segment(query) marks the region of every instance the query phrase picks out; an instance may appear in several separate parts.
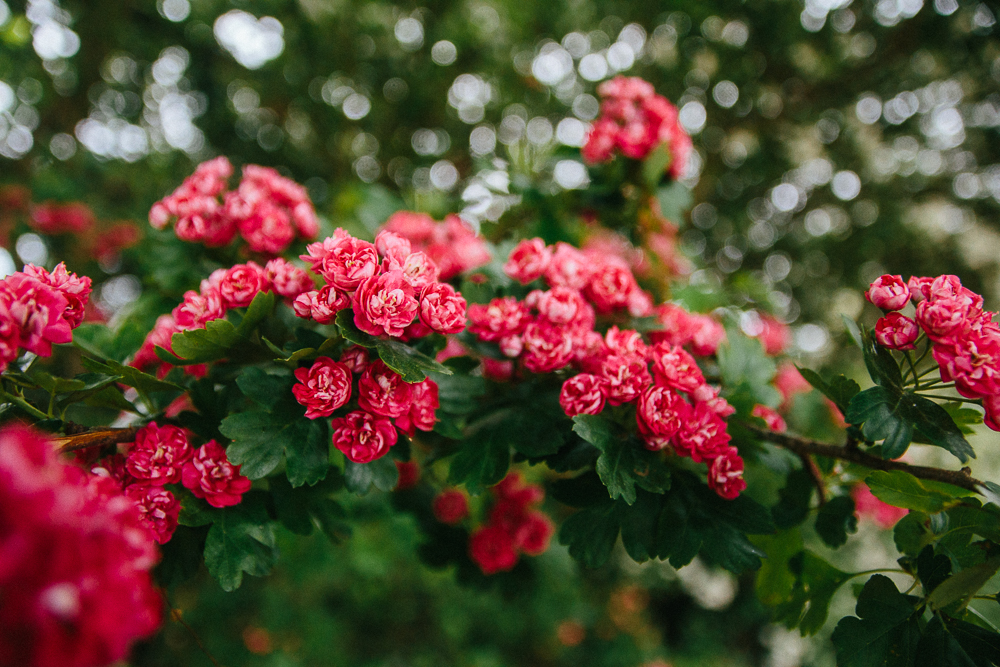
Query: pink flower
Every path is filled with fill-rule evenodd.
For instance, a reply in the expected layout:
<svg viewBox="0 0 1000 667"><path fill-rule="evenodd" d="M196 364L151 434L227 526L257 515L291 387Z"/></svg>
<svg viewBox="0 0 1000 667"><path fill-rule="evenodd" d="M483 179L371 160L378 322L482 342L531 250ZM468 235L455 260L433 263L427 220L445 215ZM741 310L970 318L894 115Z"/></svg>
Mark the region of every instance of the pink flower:
<svg viewBox="0 0 1000 667"><path fill-rule="evenodd" d="M956 333L961 330L967 321L977 319L982 313L982 298L963 287L956 294L937 296L933 294L927 299L918 304L916 311L916 321L932 340L939 341Z"/></svg>
<svg viewBox="0 0 1000 667"><path fill-rule="evenodd" d="M404 381L400 375L391 369L381 360L376 360L369 364L361 376L358 386L358 400L360 407L377 415L392 418L401 417L409 412L413 400L414 386Z"/></svg>
<svg viewBox="0 0 1000 667"><path fill-rule="evenodd" d="M170 425L158 426L155 422L151 422L137 432L134 441L127 451L126 468L133 477L153 485L177 484L181 481L182 469L184 465L194 455L188 435L183 429Z"/></svg>
<svg viewBox="0 0 1000 667"><path fill-rule="evenodd" d="M727 447L724 452L712 460L709 466L708 479L708 484L710 488L723 498L730 500L735 499L746 487L746 483L743 478L744 464L735 447Z"/></svg>
<svg viewBox="0 0 1000 667"><path fill-rule="evenodd" d="M331 423L333 430L333 445L351 461L357 463L367 463L384 456L397 441L397 433L389 419L374 416L364 411L353 411L343 417L333 419Z"/></svg>
<svg viewBox="0 0 1000 667"><path fill-rule="evenodd" d="M611 160L616 146L616 138L618 126L614 120L601 117L591 127L581 151L583 159L590 164L597 164Z"/></svg>
<svg viewBox="0 0 1000 667"><path fill-rule="evenodd" d="M879 344L890 349L903 350L910 350L915 349L914 343L921 332L915 321L897 312L891 312L877 320L875 328L875 338Z"/></svg>
<svg viewBox="0 0 1000 667"><path fill-rule="evenodd" d="M605 406L606 398L603 391L605 381L600 377L587 373L581 373L568 379L563 383L559 399L560 405L567 416L573 417L579 414L595 415L600 413Z"/></svg>
<svg viewBox="0 0 1000 667"><path fill-rule="evenodd" d="M52 235L69 233L80 234L85 234L93 228L95 220L94 214L86 204L76 202L61 204L50 202L31 206L28 222L32 228L46 235Z"/></svg>
<svg viewBox="0 0 1000 667"><path fill-rule="evenodd" d="M290 213L287 209L267 200L257 202L248 215L238 222L238 230L252 251L275 255L285 250L295 238L296 230L292 222ZM226 198L225 207L228 215L235 218L230 207L231 196L238 196L238 193L232 193Z"/></svg>
<svg viewBox="0 0 1000 667"><path fill-rule="evenodd" d="M689 394L689 398L697 404L704 404L721 418L728 417L736 412L735 408L729 404L725 398L719 396L720 388L704 384Z"/></svg>
<svg viewBox="0 0 1000 667"><path fill-rule="evenodd" d="M647 347L641 336L637 331L629 329L621 330L616 325L612 325L607 331L604 338L607 348L610 352L625 355L637 356L644 358L649 354Z"/></svg>
<svg viewBox="0 0 1000 667"><path fill-rule="evenodd" d="M787 325L779 321L772 316L765 314L760 316L762 328L761 332L756 336L760 341L766 354L770 356L776 356L785 350L791 341L791 332Z"/></svg>
<svg viewBox="0 0 1000 667"><path fill-rule="evenodd" d="M773 382L774 385L782 395L783 398L781 408L784 410L789 406L793 397L797 394L811 391L812 387L801 374L793 363L789 362L784 362L779 366Z"/></svg>
<svg viewBox="0 0 1000 667"><path fill-rule="evenodd" d="M907 285L900 276L887 274L878 278L872 283L866 295L867 300L877 307L887 311L895 311L904 307L910 300L910 291Z"/></svg>
<svg viewBox="0 0 1000 667"><path fill-rule="evenodd" d="M768 428L772 431L780 433L784 433L787 429L786 423L782 416L774 409L761 404L756 404L751 412L751 416L759 418L763 420Z"/></svg>
<svg viewBox="0 0 1000 667"><path fill-rule="evenodd" d="M375 246L371 243L345 235L339 238L335 237L326 239L321 243L310 244L307 248L308 254L300 257L310 265L312 269L339 290L348 292L358 289L362 283L374 277L379 271L379 262Z"/></svg>
<svg viewBox="0 0 1000 667"><path fill-rule="evenodd" d="M219 285L219 293L222 298L225 308L245 307L249 306L254 297L260 292L265 291L269 288L263 269L251 262L247 264L238 264L227 270Z"/></svg>
<svg viewBox="0 0 1000 667"><path fill-rule="evenodd" d="M3 279L0 283L0 293L6 307L6 323L0 327L6 330L6 341L12 341L14 327L19 330L20 345L25 349L41 356L52 356L52 344L67 343L72 341L71 324L64 316L71 305L61 291L19 271Z"/></svg>
<svg viewBox="0 0 1000 667"><path fill-rule="evenodd" d="M932 355L939 365L942 379L947 382L954 381L958 392L967 398L980 398L1000 393L1000 330L994 325L977 331L971 330L965 332L963 336L943 341L934 345Z"/></svg>
<svg viewBox="0 0 1000 667"><path fill-rule="evenodd" d="M401 235L383 228L376 236L374 244L379 255L385 260L390 260L401 264L404 259L412 252L412 247L410 241Z"/></svg>
<svg viewBox="0 0 1000 667"><path fill-rule="evenodd" d="M581 294L576 290L563 287L555 287L547 291L535 290L528 295L526 302L529 306L538 310L540 316L549 322L556 325L565 325L589 329L593 327L594 321L594 314L592 309L584 300Z"/></svg>
<svg viewBox="0 0 1000 667"><path fill-rule="evenodd" d="M525 285L541 277L547 269L552 259L552 253L541 238L523 239L512 251L507 261L504 265L503 270L507 275Z"/></svg>
<svg viewBox="0 0 1000 667"><path fill-rule="evenodd" d="M983 398L983 405L985 409L984 424L993 431L1000 431L1000 394L994 394Z"/></svg>
<svg viewBox="0 0 1000 667"><path fill-rule="evenodd" d="M233 466L227 459L225 450L213 439L195 451L193 458L186 463L182 471L182 482L196 497L205 499L213 507L221 508L240 504L243 494L250 490L252 483L248 478L239 474L240 466Z"/></svg>
<svg viewBox="0 0 1000 667"><path fill-rule="evenodd" d="M439 271L434 261L423 252L413 252L405 257L403 261L398 265L387 260L383 267L385 271L397 269L401 271L415 291L420 292L424 287L437 283L439 276Z"/></svg>
<svg viewBox="0 0 1000 667"><path fill-rule="evenodd" d="M294 299L300 295L314 289L314 285L307 272L282 258L276 258L267 262L264 271L264 278L266 282L270 283L276 293L284 297Z"/></svg>
<svg viewBox="0 0 1000 667"><path fill-rule="evenodd" d="M591 271L590 262L585 254L567 243L559 242L556 246L550 262L544 274L549 285L553 287L564 287L577 290L582 290L589 280Z"/></svg>
<svg viewBox="0 0 1000 667"><path fill-rule="evenodd" d="M688 353L678 346L664 343L657 343L651 350L653 372L657 383L684 392L692 392L705 382L703 375L694 358Z"/></svg>
<svg viewBox="0 0 1000 667"><path fill-rule="evenodd" d="M455 334L465 330L467 302L454 288L445 283L433 283L426 286L421 290L419 300L419 319L432 330L444 334Z"/></svg>
<svg viewBox="0 0 1000 667"><path fill-rule="evenodd" d="M307 408L305 416L310 419L330 416L334 411L347 403L351 395L352 376L348 367L327 357L318 357L310 368L298 368L294 374L298 382L292 388L292 392L298 402Z"/></svg>
<svg viewBox="0 0 1000 667"><path fill-rule="evenodd" d="M429 378L409 386L413 388L409 411L396 419L395 426L412 437L417 429L427 432L432 431L437 421L436 411L440 405L439 400L439 392L437 384Z"/></svg>
<svg viewBox="0 0 1000 667"><path fill-rule="evenodd" d="M392 214L386 222L383 229L397 234L407 239L412 243L422 247L431 242L434 236L437 224L429 214L406 211L399 211Z"/></svg>
<svg viewBox="0 0 1000 667"><path fill-rule="evenodd" d="M606 261L592 272L584 289L586 295L598 312L605 313L626 307L629 303L629 298L632 292L640 289L631 271L628 267L616 261Z"/></svg>
<svg viewBox="0 0 1000 667"><path fill-rule="evenodd" d="M449 489L443 491L436 496L433 501L432 507L435 518L441 522L450 525L454 525L459 523L469 515L468 499L466 495L461 491L457 489Z"/></svg>
<svg viewBox="0 0 1000 667"><path fill-rule="evenodd" d="M517 546L526 554L530 556L538 556L547 551L551 538L555 532L554 524L543 512L532 511L527 513L517 533Z"/></svg>
<svg viewBox="0 0 1000 667"><path fill-rule="evenodd" d="M851 488L851 495L855 503L855 513L858 517L872 520L885 530L891 529L898 521L908 513L908 509L897 508L882 501L876 497L865 483L858 483Z"/></svg>
<svg viewBox="0 0 1000 667"><path fill-rule="evenodd" d="M183 302L171 312L178 327L182 330L204 328L207 322L224 317L227 313L221 294L216 290L210 290L203 293L189 291L185 293Z"/></svg>
<svg viewBox="0 0 1000 667"><path fill-rule="evenodd" d="M658 321L663 328L659 331L650 332L650 339L655 343L664 342L674 345L684 345L691 341L697 324L693 319L691 314L679 305L671 303L666 303L656 307L656 314Z"/></svg>
<svg viewBox="0 0 1000 667"><path fill-rule="evenodd" d="M723 326L710 316L694 314L690 316L692 352L698 356L710 356L716 354L718 347L727 335Z"/></svg>
<svg viewBox="0 0 1000 667"><path fill-rule="evenodd" d="M604 391L609 403L613 405L619 405L633 401L652 383L645 357L630 355L610 354L604 360L601 367L601 376L605 382Z"/></svg>
<svg viewBox="0 0 1000 667"><path fill-rule="evenodd" d="M293 309L298 317L313 320L322 324L328 324L334 321L338 312L351 305L351 297L345 292L339 291L331 285L326 285L318 291L311 291L305 292L296 297L293 303Z"/></svg>
<svg viewBox="0 0 1000 667"><path fill-rule="evenodd" d="M501 527L493 525L486 525L476 530L470 538L469 549L471 559L479 566L483 573L488 575L510 570L516 565L518 558L514 543L513 537Z"/></svg>
<svg viewBox="0 0 1000 667"><path fill-rule="evenodd" d="M170 540L178 524L178 520L181 507L179 502L172 492L160 486L140 484L131 484L125 491L125 495L133 501L138 509L143 521L153 534L157 543L164 544Z"/></svg>
<svg viewBox="0 0 1000 667"><path fill-rule="evenodd" d="M443 222L435 226L432 241L425 247L421 248L439 268L441 280L448 280L461 273L489 263L492 258L482 238L476 235L468 223L455 214L447 215ZM407 238L416 243L412 237Z"/></svg>
<svg viewBox="0 0 1000 667"><path fill-rule="evenodd" d="M339 361L349 369L353 374L359 374L363 372L369 363L369 354L367 349L358 345L354 345L344 350Z"/></svg>
<svg viewBox="0 0 1000 667"><path fill-rule="evenodd" d="M85 309L88 303L92 283L91 278L85 276L81 278L77 274L68 272L64 263L60 262L50 273L42 267L26 264L24 268L24 274L32 277L44 284L59 291L67 300L68 306L63 316L72 328L78 327L83 321Z"/></svg>
<svg viewBox="0 0 1000 667"><path fill-rule="evenodd" d="M373 335L400 336L405 328L412 322L418 311L419 305L412 288L401 271L390 271L379 275L375 275L362 282L353 296L354 322L359 329Z"/></svg>
<svg viewBox="0 0 1000 667"><path fill-rule="evenodd" d="M526 327L523 335L525 367L530 371L536 373L548 373L563 367L569 363L573 356L573 338L568 331L543 321L531 323Z"/></svg>
<svg viewBox="0 0 1000 667"><path fill-rule="evenodd" d="M917 303L929 297L931 293L930 289L934 279L929 277L919 277L913 276L908 281L907 286L910 291L912 300Z"/></svg>
<svg viewBox="0 0 1000 667"><path fill-rule="evenodd" d="M673 439L674 447L679 454L689 456L697 463L719 456L728 446L731 438L726 431L726 423L705 403L698 403L687 415Z"/></svg>
<svg viewBox="0 0 1000 667"><path fill-rule="evenodd" d="M477 336L484 341L496 341L503 337L523 332L530 320L530 315L526 305L512 297L494 298L487 305L473 304L468 307L468 316L470 321L469 332Z"/></svg>
<svg viewBox="0 0 1000 667"><path fill-rule="evenodd" d="M523 351L524 345L522 336L518 335L509 335L502 338L498 341L498 345L502 354L510 358L517 358Z"/></svg>
<svg viewBox="0 0 1000 667"><path fill-rule="evenodd" d="M639 397L636 415L639 431L648 449L655 450L665 449L671 439L689 419L692 408L680 395L664 387L654 386L646 389Z"/></svg>

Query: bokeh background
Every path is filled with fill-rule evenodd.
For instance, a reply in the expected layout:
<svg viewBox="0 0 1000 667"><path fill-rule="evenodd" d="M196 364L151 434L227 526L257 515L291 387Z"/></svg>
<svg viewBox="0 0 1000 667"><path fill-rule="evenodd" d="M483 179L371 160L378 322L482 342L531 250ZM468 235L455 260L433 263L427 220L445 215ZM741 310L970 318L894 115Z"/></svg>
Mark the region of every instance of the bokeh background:
<svg viewBox="0 0 1000 667"><path fill-rule="evenodd" d="M0 271L11 272L23 261L50 263L64 259L99 282L102 314L150 322L201 276L194 252L160 239L144 222L149 208L203 160L223 153L235 162L271 165L306 185L328 229L341 225L370 236L394 209L457 213L486 228L512 210L529 223L545 223L548 199L564 201L590 180L577 150L598 110L596 85L618 73L644 77L677 105L697 150L682 181L692 192L690 210L675 214L679 248L694 268L683 280L704 309L731 303L748 309L743 328L758 327L753 311L770 312L793 328L793 354L813 367L857 362L843 352L841 316L865 318L864 287L880 274L957 274L996 311L1000 305L1000 44L996 5L974 0L678 0L667 3L602 0L453 0L416 3L349 0L0 0ZM212 665L201 645L223 665L642 665L831 665L825 636L806 640L768 623L767 612L752 597L752 582L694 564L677 573L666 564L636 565L624 557L600 572L581 572L557 546L519 576L473 585L419 563L420 534L413 520L389 510L392 499L384 494L350 501L354 534L337 545L322 537L282 536L283 557L276 573L226 595L204 576L169 592L184 617L137 651L134 665ZM859 547L830 558L859 570L893 561L891 536L864 521ZM175 254L174 270L150 277L143 260L150 252ZM821 406L805 396L795 409L806 422ZM82 202L71 216L59 205Z"/></svg>

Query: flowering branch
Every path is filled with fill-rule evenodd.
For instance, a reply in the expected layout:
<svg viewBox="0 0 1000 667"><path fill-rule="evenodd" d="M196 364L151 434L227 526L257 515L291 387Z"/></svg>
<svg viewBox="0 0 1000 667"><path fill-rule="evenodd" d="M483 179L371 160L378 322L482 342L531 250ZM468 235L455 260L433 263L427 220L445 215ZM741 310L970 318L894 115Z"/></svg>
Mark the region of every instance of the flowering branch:
<svg viewBox="0 0 1000 667"><path fill-rule="evenodd" d="M740 421L741 426L762 439L789 450L800 456L816 455L853 462L877 470L887 471L900 470L908 473L918 478L947 483L975 492L984 486L983 482L972 477L967 468L957 471L946 470L925 466L914 465L880 458L851 447L843 447L796 436L778 433Z"/></svg>

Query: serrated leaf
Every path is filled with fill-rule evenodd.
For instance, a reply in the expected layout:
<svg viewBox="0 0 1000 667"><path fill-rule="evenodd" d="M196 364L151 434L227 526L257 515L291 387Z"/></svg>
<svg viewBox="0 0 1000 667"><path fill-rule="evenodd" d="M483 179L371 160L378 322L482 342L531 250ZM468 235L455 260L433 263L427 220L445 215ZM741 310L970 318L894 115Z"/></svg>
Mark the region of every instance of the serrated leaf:
<svg viewBox="0 0 1000 667"><path fill-rule="evenodd" d="M132 367L124 365L112 360L100 361L84 357L82 361L83 366L93 372L118 377L117 382L137 389L145 393L151 393L159 391L184 390L181 386L174 383L159 379Z"/></svg>
<svg viewBox="0 0 1000 667"><path fill-rule="evenodd" d="M915 615L915 598L901 594L890 579L882 575L874 575L866 583L858 599L856 611L859 617L844 617L837 625L832 636L839 667L873 667L877 665L902 665L912 663L917 635L913 633L910 621ZM908 657L909 662L900 662L898 657Z"/></svg>
<svg viewBox="0 0 1000 667"><path fill-rule="evenodd" d="M452 484L464 484L471 494L477 495L487 488L496 484L504 478L510 466L510 446L506 436L494 429L490 429L478 433L462 443L460 449L451 461L448 480Z"/></svg>
<svg viewBox="0 0 1000 667"><path fill-rule="evenodd" d="M1000 557L994 556L981 563L964 569L950 576L936 587L927 598L928 605L933 609L941 609L957 602L960 609L965 607L969 601L992 577L1000 568Z"/></svg>
<svg viewBox="0 0 1000 667"><path fill-rule="evenodd" d="M351 533L344 509L333 498L333 494L343 486L343 480L338 476L331 475L324 481L312 487L293 488L282 476L270 480L269 487L273 497L277 519L292 532L301 535L310 535L317 524L333 542L340 542Z"/></svg>
<svg viewBox="0 0 1000 667"><path fill-rule="evenodd" d="M798 627L804 635L814 634L822 628L828 616L830 603L834 595L843 584L850 579L851 575L834 567L818 556L809 551L805 550L789 559L789 568L796 578L792 594L787 601L779 603L776 608L776 615L790 628Z"/></svg>
<svg viewBox="0 0 1000 667"><path fill-rule="evenodd" d="M939 616L935 616L927 624L917 645L915 667L977 667L977 663L969 656L956 638L950 634Z"/></svg>
<svg viewBox="0 0 1000 667"><path fill-rule="evenodd" d="M353 313L352 309L346 309L338 312L335 321L343 337L347 340L355 344L369 349L377 347L379 339L358 329L354 322Z"/></svg>
<svg viewBox="0 0 1000 667"><path fill-rule="evenodd" d="M898 364L889 351L877 343L872 334L867 328L861 332L863 357L870 376L879 386L898 389L902 387L902 376Z"/></svg>
<svg viewBox="0 0 1000 667"><path fill-rule="evenodd" d="M928 545L921 550L916 560L917 574L926 595L930 593L951 575L952 569L952 561L944 554L935 554L933 546Z"/></svg>
<svg viewBox="0 0 1000 667"><path fill-rule="evenodd" d="M785 485L778 493L778 502L772 507L771 512L775 523L778 528L785 529L802 523L808 515L810 503L815 487L811 474L806 469L799 468L794 470L787 476Z"/></svg>
<svg viewBox="0 0 1000 667"><path fill-rule="evenodd" d="M819 509L815 524L816 532L827 545L834 548L839 547L846 543L849 533L852 534L857 531L857 518L855 514L855 504L851 496L839 496L831 499Z"/></svg>
<svg viewBox="0 0 1000 667"><path fill-rule="evenodd" d="M964 463L977 456L948 412L938 404L924 397L905 392L899 402L896 412L914 426L932 444L947 450Z"/></svg>
<svg viewBox="0 0 1000 667"><path fill-rule="evenodd" d="M655 190L663 178L672 160L672 156L667 142L663 142L647 155L642 162L642 178L648 189L651 191Z"/></svg>
<svg viewBox="0 0 1000 667"><path fill-rule="evenodd" d="M662 508L663 496L639 490L637 494L636 502L632 505L621 508L619 514L622 543L626 551L635 562L643 562L655 557L657 553L657 534L659 515Z"/></svg>
<svg viewBox="0 0 1000 667"><path fill-rule="evenodd" d="M842 413L846 414L851 399L860 392L860 387L857 382L842 375L836 375L828 383L816 372L806 368L796 366L801 375L816 389L822 393L834 403Z"/></svg>
<svg viewBox="0 0 1000 667"><path fill-rule="evenodd" d="M856 322L845 315L840 316L847 332L852 341L860 348L864 348L861 331Z"/></svg>
<svg viewBox="0 0 1000 667"><path fill-rule="evenodd" d="M654 492L662 492L670 487L670 471L655 454L642 447L637 441L623 437L625 433L619 433L613 423L599 416L591 415L577 415L574 419L574 431L602 451L596 463L596 470L612 499L622 498L629 506L636 501L636 486Z"/></svg>
<svg viewBox="0 0 1000 667"><path fill-rule="evenodd" d="M295 383L295 377L269 374L259 367L249 366L236 378L236 383L242 393L269 412L276 413L286 411L293 411L298 414L302 414L291 390Z"/></svg>
<svg viewBox="0 0 1000 667"><path fill-rule="evenodd" d="M881 500L893 506L933 514L958 503L962 497L969 495L969 492L954 486L919 479L904 471L896 470L892 471L874 471L864 480L874 495Z"/></svg>
<svg viewBox="0 0 1000 667"><path fill-rule="evenodd" d="M776 373L776 363L766 355L759 340L747 336L738 330L730 328L727 332L727 339L718 348L718 363L724 386L734 389L742 385L753 395L755 402L775 405L780 397L774 387L770 384Z"/></svg>
<svg viewBox="0 0 1000 667"><path fill-rule="evenodd" d="M793 556L802 551L803 543L800 530L785 530L773 536L760 536L753 538L754 543L768 554L757 574L755 589L759 600L767 606L774 607L790 599L796 582L796 575L790 569L789 562ZM790 623L789 627L796 627L802 610L796 610L791 620L777 616L776 621L785 621Z"/></svg>
<svg viewBox="0 0 1000 667"><path fill-rule="evenodd" d="M389 456L384 456L373 461L363 464L345 460L344 474L345 487L350 491L359 495L368 493L372 485L382 491L388 492L393 490L398 482L399 472L394 460Z"/></svg>
<svg viewBox="0 0 1000 667"><path fill-rule="evenodd" d="M207 322L204 328L194 329L175 333L171 338L171 350L166 352L180 359L180 362L170 361L176 365L188 365L212 362L227 357L232 349L238 342L246 340L257 326L273 312L275 301L275 294L261 292L255 296L239 324L235 325L225 317ZM158 356L163 357L158 350Z"/></svg>
<svg viewBox="0 0 1000 667"><path fill-rule="evenodd" d="M241 585L244 572L258 577L268 574L277 556L274 531L261 504L253 501L252 497L246 496L240 505L215 510L213 523L206 540L204 555L208 571L218 580L224 591L231 592Z"/></svg>
<svg viewBox="0 0 1000 667"><path fill-rule="evenodd" d="M259 410L232 414L224 419L219 427L220 432L233 441L227 450L227 456L232 463L241 465L241 473L254 480L267 476L280 464L283 454L287 460L286 473L292 486L316 483L325 477L329 469L327 433L326 422L297 417L290 419L285 415L276 415Z"/></svg>
<svg viewBox="0 0 1000 667"><path fill-rule="evenodd" d="M978 667L989 667L1000 664L1000 634L985 629L964 621L943 614L942 618L947 629L962 648Z"/></svg>
<svg viewBox="0 0 1000 667"><path fill-rule="evenodd" d="M586 508L569 517L563 524L559 532L559 543L568 547L570 555L586 567L595 568L603 566L609 559L619 533L619 522L616 510L616 504L610 501L606 501L601 504Z"/></svg>
<svg viewBox="0 0 1000 667"><path fill-rule="evenodd" d="M963 434L968 435L976 434L976 429L971 427L983 423L983 414L974 409L965 407L963 403L956 402L942 403L940 407L946 411Z"/></svg>
<svg viewBox="0 0 1000 667"><path fill-rule="evenodd" d="M900 553L911 556L919 554L921 550L931 542L933 535L927 528L928 516L922 512L912 510L897 523L893 530L894 542Z"/></svg>

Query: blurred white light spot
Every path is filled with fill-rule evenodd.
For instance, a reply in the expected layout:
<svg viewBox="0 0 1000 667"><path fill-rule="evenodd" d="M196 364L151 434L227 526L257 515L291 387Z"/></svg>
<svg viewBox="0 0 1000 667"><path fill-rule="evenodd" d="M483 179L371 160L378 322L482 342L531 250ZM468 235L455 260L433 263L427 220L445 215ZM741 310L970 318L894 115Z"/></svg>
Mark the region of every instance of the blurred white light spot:
<svg viewBox="0 0 1000 667"><path fill-rule="evenodd" d="M48 258L49 254L45 243L39 235L32 233L27 233L19 236L15 244L15 250L20 259L25 263L29 263L41 266L45 264Z"/></svg>
<svg viewBox="0 0 1000 667"><path fill-rule="evenodd" d="M8 133L6 139L6 148L9 153L8 157L19 157L30 151L33 145L33 137L30 131L23 126L15 125Z"/></svg>
<svg viewBox="0 0 1000 667"><path fill-rule="evenodd" d="M694 134L699 132L704 128L707 118L707 113L703 104L697 101L689 101L683 105L679 113L679 121L686 131L690 134Z"/></svg>
<svg viewBox="0 0 1000 667"><path fill-rule="evenodd" d="M751 337L755 337L761 335L764 331L764 323L756 311L751 310L741 313L739 325L741 330L747 335Z"/></svg>
<svg viewBox="0 0 1000 667"><path fill-rule="evenodd" d="M343 112L347 118L354 120L358 120L365 117L371 109L371 102L367 97L358 93L353 93L344 100L342 107Z"/></svg>
<svg viewBox="0 0 1000 667"><path fill-rule="evenodd" d="M558 185L565 189L578 189L586 187L589 183L589 177L585 166L580 161L565 159L567 160L560 160L555 166L553 174L554 179Z"/></svg>
<svg viewBox="0 0 1000 667"><path fill-rule="evenodd" d="M471 150L474 154L482 156L491 153L495 150L497 138L496 133L492 127L484 125L471 130L469 141Z"/></svg>
<svg viewBox="0 0 1000 667"><path fill-rule="evenodd" d="M844 201L848 201L857 197L861 189L861 182L859 176L853 171L846 170L835 173L830 186L834 195L838 198Z"/></svg>
<svg viewBox="0 0 1000 667"><path fill-rule="evenodd" d="M8 111L13 107L16 101L16 97L14 91L7 83L0 81L0 113Z"/></svg>
<svg viewBox="0 0 1000 667"><path fill-rule="evenodd" d="M284 48L283 27L277 18L266 16L258 19L249 13L234 9L218 17L213 25L213 31L218 43L226 49L240 64L249 69L258 69L281 54Z"/></svg>
<svg viewBox="0 0 1000 667"><path fill-rule="evenodd" d="M947 16L955 12L959 6L957 0L934 0L934 8L939 14Z"/></svg>
<svg viewBox="0 0 1000 667"><path fill-rule="evenodd" d="M794 210L798 204L800 195L798 188L794 185L789 183L784 183L777 186L772 190L771 197L771 202L779 211L788 212Z"/></svg>
<svg viewBox="0 0 1000 667"><path fill-rule="evenodd" d="M745 45L749 36L749 29L747 25L740 21L732 21L727 23L722 32L721 36L724 41L732 46L740 48Z"/></svg>
<svg viewBox="0 0 1000 667"><path fill-rule="evenodd" d="M616 71L623 71L631 68L635 60L635 53L627 43L617 42L609 47L606 58L609 65Z"/></svg>
<svg viewBox="0 0 1000 667"><path fill-rule="evenodd" d="M562 40L561 44L575 59L579 59L586 55L590 49L590 40L587 35L579 32L570 32Z"/></svg>
<svg viewBox="0 0 1000 667"><path fill-rule="evenodd" d="M457 57L457 48L452 42L445 40L436 42L432 47L431 52L432 60L439 65L445 66L454 63Z"/></svg>
<svg viewBox="0 0 1000 667"><path fill-rule="evenodd" d="M3 248L0 248L0 279L1 279L14 273L17 269L15 262L9 251Z"/></svg>
<svg viewBox="0 0 1000 667"><path fill-rule="evenodd" d="M551 86L557 84L569 75L573 70L573 59L569 52L558 45L550 43L546 45L532 63L531 70L535 78L542 83Z"/></svg>
<svg viewBox="0 0 1000 667"><path fill-rule="evenodd" d="M738 102L739 95L739 91L737 86L733 82L726 80L718 83L713 90L713 99L721 106L725 108L730 108Z"/></svg>
<svg viewBox="0 0 1000 667"><path fill-rule="evenodd" d="M458 170L453 163L447 160L440 160L432 165L430 169L430 182L435 188L446 191L451 190L457 183L459 176Z"/></svg>
<svg viewBox="0 0 1000 667"><path fill-rule="evenodd" d="M406 17L400 19L396 24L394 30L394 35L404 49L412 51L417 49L422 45L424 37L424 31L422 23L417 19L410 17Z"/></svg>
<svg viewBox="0 0 1000 667"><path fill-rule="evenodd" d="M80 38L75 32L50 17L37 24L33 32L32 46L40 58L44 60L53 60L59 58L67 58L76 54L80 47Z"/></svg>
<svg viewBox="0 0 1000 667"><path fill-rule="evenodd" d="M764 264L765 270L769 277L775 281L780 281L785 279L789 274L791 270L791 262L787 255L780 253L774 253L767 257Z"/></svg>
<svg viewBox="0 0 1000 667"><path fill-rule="evenodd" d="M598 54L588 54L582 58L579 64L579 70L580 76L589 81L598 81L603 79L607 76L609 69L608 62L605 58Z"/></svg>
<svg viewBox="0 0 1000 667"><path fill-rule="evenodd" d="M527 123L526 130L526 136L531 144L542 145L548 144L552 139L554 132L551 122L547 118L541 117L536 117Z"/></svg>
<svg viewBox="0 0 1000 667"><path fill-rule="evenodd" d="M597 117L600 110L600 104L594 96L586 93L582 93L573 100L572 107L574 115L583 120L592 120Z"/></svg>
<svg viewBox="0 0 1000 667"><path fill-rule="evenodd" d="M830 215L824 209L814 209L805 216L804 224L807 232L814 237L819 237L825 235L831 230L832 222Z"/></svg>
<svg viewBox="0 0 1000 667"><path fill-rule="evenodd" d="M68 160L75 155L77 147L75 139L70 134L60 133L53 136L50 142L49 148L53 156L62 161Z"/></svg>
<svg viewBox="0 0 1000 667"><path fill-rule="evenodd" d="M10 18L11 14L10 10L8 6L4 0L0 0L0 27L4 26Z"/></svg>
<svg viewBox="0 0 1000 667"><path fill-rule="evenodd" d="M829 335L825 327L815 324L809 324L801 325L795 332L795 341L798 348L807 353L816 353L823 349L827 344L829 340Z"/></svg>
<svg viewBox="0 0 1000 667"><path fill-rule="evenodd" d="M126 274L113 277L103 284L100 291L101 305L107 310L114 313L137 300L142 291L139 279L135 275Z"/></svg>
<svg viewBox="0 0 1000 667"><path fill-rule="evenodd" d="M564 118L558 124L556 130L556 138L561 144L574 147L581 147L584 145L588 128L587 124L575 118Z"/></svg>
<svg viewBox="0 0 1000 667"><path fill-rule="evenodd" d="M965 172L956 175L953 181L953 190L956 196L962 199L970 199L975 197L979 194L980 188L979 178L974 174Z"/></svg>
<svg viewBox="0 0 1000 667"><path fill-rule="evenodd" d="M381 167L377 160L368 154L360 157L355 161L353 166L356 174L363 182L370 183L378 179L381 174Z"/></svg>
<svg viewBox="0 0 1000 667"><path fill-rule="evenodd" d="M882 113L882 104L880 98L872 94L868 94L863 96L856 104L855 108L855 112L859 120L865 124L872 124L878 121Z"/></svg>
<svg viewBox="0 0 1000 667"><path fill-rule="evenodd" d="M188 0L159 0L157 3L157 8L160 14L165 18L173 22L181 22L189 16L191 7Z"/></svg>

